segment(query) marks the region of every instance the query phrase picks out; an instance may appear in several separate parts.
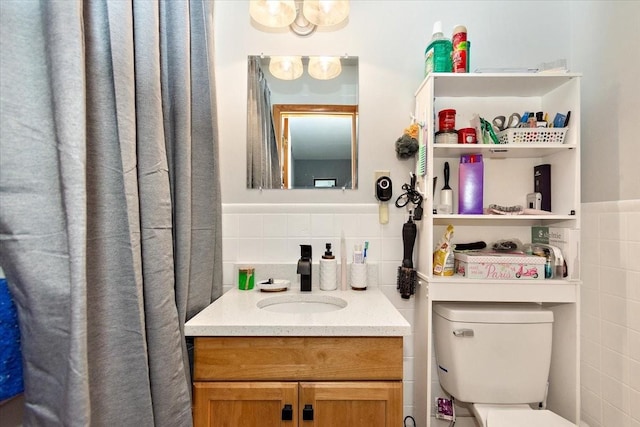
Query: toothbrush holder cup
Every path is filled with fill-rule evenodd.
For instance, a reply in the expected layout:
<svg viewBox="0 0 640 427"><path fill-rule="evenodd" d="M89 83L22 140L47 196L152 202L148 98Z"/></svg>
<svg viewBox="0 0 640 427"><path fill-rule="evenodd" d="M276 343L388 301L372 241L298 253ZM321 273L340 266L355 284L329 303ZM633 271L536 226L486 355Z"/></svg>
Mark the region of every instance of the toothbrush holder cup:
<svg viewBox="0 0 640 427"><path fill-rule="evenodd" d="M350 267L350 282L352 289L359 290L363 290L367 288L367 263L352 263Z"/></svg>

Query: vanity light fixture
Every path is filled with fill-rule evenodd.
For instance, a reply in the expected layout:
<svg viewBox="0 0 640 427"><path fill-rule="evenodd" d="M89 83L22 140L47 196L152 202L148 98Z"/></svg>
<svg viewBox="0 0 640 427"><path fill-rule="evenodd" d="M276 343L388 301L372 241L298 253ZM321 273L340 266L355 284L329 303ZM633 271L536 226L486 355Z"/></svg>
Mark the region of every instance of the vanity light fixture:
<svg viewBox="0 0 640 427"><path fill-rule="evenodd" d="M301 36L306 36L312 34L318 26L334 26L344 21L349 16L349 0L250 0L249 12L251 17L258 23L268 28L280 28L289 26L294 33Z"/></svg>
<svg viewBox="0 0 640 427"><path fill-rule="evenodd" d="M303 64L300 56L274 56L270 58L269 67L270 73L275 77L282 80L294 80L300 77L303 72Z"/></svg>

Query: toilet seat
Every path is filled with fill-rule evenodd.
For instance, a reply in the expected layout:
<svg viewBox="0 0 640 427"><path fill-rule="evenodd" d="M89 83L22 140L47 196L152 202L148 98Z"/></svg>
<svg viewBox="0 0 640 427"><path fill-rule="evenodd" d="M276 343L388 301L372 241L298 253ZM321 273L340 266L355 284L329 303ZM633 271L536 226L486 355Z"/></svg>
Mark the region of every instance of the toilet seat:
<svg viewBox="0 0 640 427"><path fill-rule="evenodd" d="M576 424L572 423L564 418L548 410L542 410L504 409L498 410L489 410L487 417L487 427L512 427L516 426L521 427L576 427Z"/></svg>

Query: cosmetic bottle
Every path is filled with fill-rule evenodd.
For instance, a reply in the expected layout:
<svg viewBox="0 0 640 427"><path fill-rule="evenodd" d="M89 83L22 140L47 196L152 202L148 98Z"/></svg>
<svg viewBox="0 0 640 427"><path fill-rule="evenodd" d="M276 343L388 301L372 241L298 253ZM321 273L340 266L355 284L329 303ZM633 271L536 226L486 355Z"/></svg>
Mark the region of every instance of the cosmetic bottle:
<svg viewBox="0 0 640 427"><path fill-rule="evenodd" d="M326 250L320 261L319 280L320 278L320 289L325 291L337 289L337 261L331 250L331 243L326 243Z"/></svg>
<svg viewBox="0 0 640 427"><path fill-rule="evenodd" d="M469 72L467 31L466 27L462 25L458 25L454 27L452 39L452 71L456 73L464 73Z"/></svg>
<svg viewBox="0 0 640 427"><path fill-rule="evenodd" d="M433 30L433 34L429 44L425 51L425 76L432 72L452 72L452 67L451 55L452 53L452 42L443 35L442 28L442 23L438 21L434 23Z"/></svg>

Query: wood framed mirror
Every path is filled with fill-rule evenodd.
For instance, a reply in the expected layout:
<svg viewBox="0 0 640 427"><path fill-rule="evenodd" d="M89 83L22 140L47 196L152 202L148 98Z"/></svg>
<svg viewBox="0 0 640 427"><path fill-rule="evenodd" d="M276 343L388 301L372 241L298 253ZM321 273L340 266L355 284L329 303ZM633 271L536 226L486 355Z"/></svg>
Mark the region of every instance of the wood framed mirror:
<svg viewBox="0 0 640 427"><path fill-rule="evenodd" d="M273 119L284 188L339 188L350 189L357 188L357 140L356 135L358 111L357 105L275 104L273 108ZM318 180L334 180L335 185L317 185Z"/></svg>

